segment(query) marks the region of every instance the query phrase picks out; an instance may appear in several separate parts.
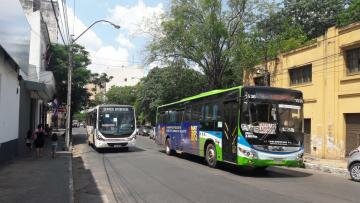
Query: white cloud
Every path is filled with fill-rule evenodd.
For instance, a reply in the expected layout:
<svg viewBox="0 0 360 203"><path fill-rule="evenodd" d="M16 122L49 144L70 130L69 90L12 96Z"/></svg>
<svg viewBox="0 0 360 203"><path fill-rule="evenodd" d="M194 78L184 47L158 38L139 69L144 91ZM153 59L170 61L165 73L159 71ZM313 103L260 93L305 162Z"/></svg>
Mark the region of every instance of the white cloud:
<svg viewBox="0 0 360 203"><path fill-rule="evenodd" d="M124 35L125 34L120 33L117 38L116 40L120 45L121 46L131 49L132 48L134 48L134 46L132 42L130 41L129 37Z"/></svg>
<svg viewBox="0 0 360 203"><path fill-rule="evenodd" d="M108 11L108 17L107 19L121 26L120 33L114 41L118 43L110 46L105 45L101 39L93 30L89 30L75 42L85 47L87 51L89 51L92 63L89 67L90 71L100 73L106 71L107 68L128 67L132 66L129 62L129 49L142 49L142 47L136 47L132 42L133 39L137 37L143 37L150 33L154 26L159 24L161 16L165 13L162 2L152 7L145 4L142 0L138 0L137 4L131 7L127 6L118 5ZM78 36L89 26L84 23L76 16L75 17L72 9L67 6L70 33L74 33L75 38ZM61 6L59 11L62 11Z"/></svg>
<svg viewBox="0 0 360 203"><path fill-rule="evenodd" d="M147 6L142 0L138 0L138 2L135 6L131 7L124 6L118 5L113 8L109 10L110 14L110 20L118 24L124 29L128 31L130 35L137 36L141 36L151 31L149 29L160 21L161 17L164 13L164 7L162 3L160 3L153 7Z"/></svg>
<svg viewBox="0 0 360 203"><path fill-rule="evenodd" d="M89 67L90 70L94 72L99 72L97 73L103 72L108 68L116 68L125 67L129 66L128 59L129 54L127 49L121 47L115 48L112 46L105 46L94 52L92 52L91 55L92 63Z"/></svg>

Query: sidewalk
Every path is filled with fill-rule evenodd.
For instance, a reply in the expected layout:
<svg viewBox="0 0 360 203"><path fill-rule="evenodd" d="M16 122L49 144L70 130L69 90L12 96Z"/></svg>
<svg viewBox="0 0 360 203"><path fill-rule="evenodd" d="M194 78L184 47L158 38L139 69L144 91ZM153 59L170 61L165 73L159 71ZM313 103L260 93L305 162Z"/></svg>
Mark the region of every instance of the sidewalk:
<svg viewBox="0 0 360 203"><path fill-rule="evenodd" d="M59 131L59 137L57 157L54 159L51 158L51 143L50 138L46 139L43 156L37 160L35 157L35 150L33 150L32 156L22 157L17 158L10 163L0 167L0 202L50 202L54 203L59 202L73 202L72 173L71 159L72 157L70 152L65 151L61 151L64 145L64 138L60 136L63 132Z"/></svg>
<svg viewBox="0 0 360 203"><path fill-rule="evenodd" d="M348 178L349 174L347 168L347 161L343 159L342 160L338 160L322 159L314 157L310 155L305 155L304 158L304 162L305 168L309 169L318 170L324 172L330 173L338 175L347 176Z"/></svg>

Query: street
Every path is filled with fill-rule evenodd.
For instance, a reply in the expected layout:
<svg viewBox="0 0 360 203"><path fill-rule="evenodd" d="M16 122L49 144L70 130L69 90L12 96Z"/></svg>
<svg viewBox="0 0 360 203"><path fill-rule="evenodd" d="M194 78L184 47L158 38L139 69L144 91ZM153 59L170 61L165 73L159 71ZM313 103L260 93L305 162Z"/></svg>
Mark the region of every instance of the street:
<svg viewBox="0 0 360 203"><path fill-rule="evenodd" d="M188 155L178 155L174 157L166 156L158 146L147 137L137 136L137 147L127 152L119 150L107 150L101 153L94 151L92 147L88 146L84 128L76 128L74 132L74 146L73 171L76 202L360 202L360 185L342 177L304 169L270 168L267 173L259 174L247 169L242 169L229 165L222 164L218 169L211 169L205 165L202 159Z"/></svg>

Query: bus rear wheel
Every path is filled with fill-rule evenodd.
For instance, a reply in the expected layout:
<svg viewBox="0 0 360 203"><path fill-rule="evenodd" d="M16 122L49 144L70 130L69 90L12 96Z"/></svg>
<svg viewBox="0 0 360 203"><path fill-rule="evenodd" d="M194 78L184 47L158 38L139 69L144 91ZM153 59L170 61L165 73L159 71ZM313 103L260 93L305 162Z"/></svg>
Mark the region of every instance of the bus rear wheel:
<svg viewBox="0 0 360 203"><path fill-rule="evenodd" d="M206 148L206 152L205 157L206 162L209 167L214 168L216 167L217 161L216 156L217 158L216 149L216 148L214 144L213 143L209 143Z"/></svg>
<svg viewBox="0 0 360 203"><path fill-rule="evenodd" d="M169 139L170 138L166 139L165 144L165 153L170 156L171 154L172 156L173 152L170 147L170 143Z"/></svg>

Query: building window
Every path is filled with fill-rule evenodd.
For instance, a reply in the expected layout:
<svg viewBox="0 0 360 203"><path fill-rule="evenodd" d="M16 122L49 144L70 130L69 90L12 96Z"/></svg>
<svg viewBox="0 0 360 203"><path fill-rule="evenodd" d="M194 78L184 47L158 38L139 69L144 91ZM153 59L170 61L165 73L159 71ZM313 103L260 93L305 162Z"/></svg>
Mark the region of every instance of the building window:
<svg viewBox="0 0 360 203"><path fill-rule="evenodd" d="M296 85L308 83L312 82L312 64L296 68L290 69L289 70L290 81L290 85Z"/></svg>
<svg viewBox="0 0 360 203"><path fill-rule="evenodd" d="M265 73L261 76L256 77L254 78L254 82L255 86L270 86L270 73L269 73L265 71Z"/></svg>
<svg viewBox="0 0 360 203"><path fill-rule="evenodd" d="M347 50L346 53L346 58L347 74L353 74L360 73L360 48L354 48L356 49Z"/></svg>

